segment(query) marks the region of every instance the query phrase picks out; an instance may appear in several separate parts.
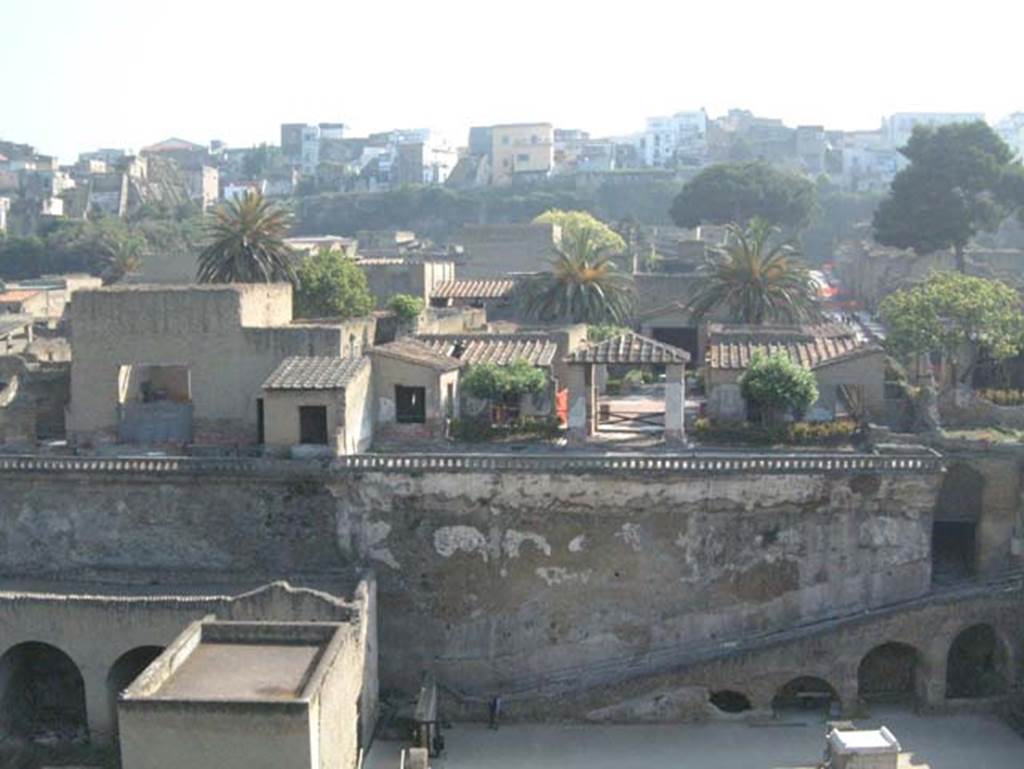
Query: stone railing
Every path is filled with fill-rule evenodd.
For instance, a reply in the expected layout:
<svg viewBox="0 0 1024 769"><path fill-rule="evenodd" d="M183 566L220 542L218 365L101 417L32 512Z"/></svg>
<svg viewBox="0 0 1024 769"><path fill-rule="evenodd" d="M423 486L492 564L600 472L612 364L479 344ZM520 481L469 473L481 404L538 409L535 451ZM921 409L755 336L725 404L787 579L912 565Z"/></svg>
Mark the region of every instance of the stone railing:
<svg viewBox="0 0 1024 769"><path fill-rule="evenodd" d="M747 474L927 474L942 470L942 457L929 449L914 453L884 454L820 453L808 454L775 454L771 453L614 455L560 454L511 455L499 454L362 454L327 460L284 460L249 458L38 456L22 455L0 456L0 474L41 473L153 475L322 475L373 472L404 473L436 472L440 473L481 472L645 475L649 474L691 476Z"/></svg>

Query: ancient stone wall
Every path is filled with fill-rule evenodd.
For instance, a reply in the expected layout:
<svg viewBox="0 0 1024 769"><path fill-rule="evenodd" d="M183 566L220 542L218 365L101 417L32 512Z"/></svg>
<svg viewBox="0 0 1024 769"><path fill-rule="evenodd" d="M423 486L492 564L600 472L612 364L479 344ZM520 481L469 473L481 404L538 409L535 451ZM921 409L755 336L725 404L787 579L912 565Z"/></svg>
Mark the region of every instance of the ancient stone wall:
<svg viewBox="0 0 1024 769"><path fill-rule="evenodd" d="M523 470L329 472L307 464L304 473L250 471L246 474L24 472L4 474L0 503L0 572L25 576L70 571L139 571L195 579L218 572L276 578L299 574L328 575L371 564L379 577L381 668L382 685L414 689L424 668L435 670L440 681L476 691L495 690L520 679L665 648L727 640L921 595L930 585L929 534L939 476L934 472L817 471L771 472L543 472Z"/></svg>

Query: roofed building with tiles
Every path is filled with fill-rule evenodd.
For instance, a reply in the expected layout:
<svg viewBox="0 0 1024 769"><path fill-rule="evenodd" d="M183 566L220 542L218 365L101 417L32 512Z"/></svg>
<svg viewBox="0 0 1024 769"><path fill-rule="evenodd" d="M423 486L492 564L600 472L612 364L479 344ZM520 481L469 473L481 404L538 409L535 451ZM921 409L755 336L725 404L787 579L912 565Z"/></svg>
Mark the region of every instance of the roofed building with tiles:
<svg viewBox="0 0 1024 769"><path fill-rule="evenodd" d="M793 326L756 326L712 324L708 327L704 365L708 415L714 419L735 420L747 418L747 405L740 394L739 381L755 355L782 355L814 372L818 384L819 398L806 415L809 419L825 420L844 415L884 419L886 410L884 394L885 352L852 327L841 323L826 323L815 325Z"/></svg>
<svg viewBox="0 0 1024 769"><path fill-rule="evenodd" d="M516 319L518 315L514 298L518 281L513 278L488 278L486 279L459 279L446 281L434 287L430 299L432 307L469 307L486 309L489 320L509 320Z"/></svg>
<svg viewBox="0 0 1024 769"><path fill-rule="evenodd" d="M368 358L361 356L291 356L283 360L262 384L262 441L269 451L280 453L285 451L302 456L321 454L334 456L358 453L367 449L372 442L373 430L371 388L371 364Z"/></svg>
<svg viewBox="0 0 1024 769"><path fill-rule="evenodd" d="M541 334L524 334L421 335L416 338L432 350L441 354L471 365L483 363L493 363L499 365L507 365L521 359L533 366L550 367L555 360L558 350L558 344L548 336Z"/></svg>
<svg viewBox="0 0 1024 769"><path fill-rule="evenodd" d="M464 362L437 351L427 344L416 339L405 337L393 342L372 348L369 352L373 365L374 421L376 436L386 440L395 440L404 442L442 437L446 430L446 420L459 416L459 372Z"/></svg>
<svg viewBox="0 0 1024 769"><path fill-rule="evenodd" d="M628 332L617 336L581 347L570 354L566 360L570 363L594 364L659 365L684 364L690 360L690 354L684 350L632 332Z"/></svg>

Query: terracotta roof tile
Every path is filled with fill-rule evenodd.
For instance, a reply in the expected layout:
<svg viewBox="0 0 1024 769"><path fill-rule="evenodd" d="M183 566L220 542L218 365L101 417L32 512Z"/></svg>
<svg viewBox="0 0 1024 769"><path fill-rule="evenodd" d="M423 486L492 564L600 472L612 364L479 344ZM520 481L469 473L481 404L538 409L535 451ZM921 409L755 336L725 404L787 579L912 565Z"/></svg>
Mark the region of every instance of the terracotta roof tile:
<svg viewBox="0 0 1024 769"><path fill-rule="evenodd" d="M311 390L340 389L346 387L355 376L369 365L369 361L362 357L330 357L292 356L284 360L262 385L263 389L274 390Z"/></svg>
<svg viewBox="0 0 1024 769"><path fill-rule="evenodd" d="M479 280L457 280L447 281L436 286L432 293L432 297L444 299L483 299L504 298L510 296L516 285L516 279L481 279Z"/></svg>
<svg viewBox="0 0 1024 769"><path fill-rule="evenodd" d="M393 358L415 364L422 365L442 371L448 371L460 368L464 363L454 358L437 352L429 346L414 338L406 337L389 343L373 347L369 351L371 355L380 355Z"/></svg>
<svg viewBox="0 0 1024 769"><path fill-rule="evenodd" d="M521 359L534 366L550 366L553 362L559 346L547 336L532 334L466 334L464 335L422 335L417 338L436 352L459 360L467 364L490 363L505 365Z"/></svg>
<svg viewBox="0 0 1024 769"><path fill-rule="evenodd" d="M566 360L571 363L622 364L676 364L689 362L690 356L687 351L635 333L630 332L582 347L569 355Z"/></svg>
<svg viewBox="0 0 1024 769"><path fill-rule="evenodd" d="M745 370L756 353L783 354L809 370L864 351L878 349L859 337L853 329L842 324L831 323L814 326L772 326L764 327L713 325L709 328L709 342L704 362L712 369L725 370Z"/></svg>

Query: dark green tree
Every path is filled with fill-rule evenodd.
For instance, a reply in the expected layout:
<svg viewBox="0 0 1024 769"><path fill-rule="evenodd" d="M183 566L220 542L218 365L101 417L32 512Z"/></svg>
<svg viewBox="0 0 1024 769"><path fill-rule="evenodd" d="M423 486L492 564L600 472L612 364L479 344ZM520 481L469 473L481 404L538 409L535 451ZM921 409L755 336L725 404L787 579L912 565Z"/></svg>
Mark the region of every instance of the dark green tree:
<svg viewBox="0 0 1024 769"><path fill-rule="evenodd" d="M762 421L767 424L773 424L788 412L801 416L819 397L816 379L810 370L793 361L784 353L769 355L755 353L746 371L739 380L742 395L748 402L760 408Z"/></svg>
<svg viewBox="0 0 1024 769"><path fill-rule="evenodd" d="M685 185L673 202L671 209L672 220L679 226L690 228L703 224L746 223L755 217L790 231L800 230L807 225L815 208L815 189L812 183L801 176L776 169L763 161L739 163L727 163L712 165L702 171Z"/></svg>
<svg viewBox="0 0 1024 769"><path fill-rule="evenodd" d="M302 261L297 271L299 282L295 294L296 315L303 318L332 317L349 318L367 315L374 309L374 299L369 290L365 274L353 261L337 250L320 249Z"/></svg>
<svg viewBox="0 0 1024 769"><path fill-rule="evenodd" d="M210 218L205 249L199 254L198 283L225 283L229 282L256 283L281 281L298 282L292 261L293 251L283 240L292 219L286 210L265 199L262 195L250 192L219 207Z"/></svg>
<svg viewBox="0 0 1024 769"><path fill-rule="evenodd" d="M721 308L728 310L732 322L758 325L771 322L793 323L816 318L819 313L816 302L818 290L794 245L780 236L780 231L763 220L756 218L745 228L730 224L727 244L711 252L705 262L698 267L694 292L686 305L696 318L701 318Z"/></svg>
<svg viewBox="0 0 1024 769"><path fill-rule="evenodd" d="M995 229L1012 212L1019 211L1024 203L1024 186L1020 162L1013 159L1013 152L985 122L978 121L936 127L916 127L908 143L900 151L911 163L894 178L889 194L875 212L873 223L876 240L885 245L912 249L920 255L952 247L955 251L957 268L962 274L965 270L964 250L977 231Z"/></svg>
<svg viewBox="0 0 1024 769"><path fill-rule="evenodd" d="M598 237L593 231L585 229L578 232L575 237L555 248L556 255L549 270L531 277L520 284L517 290L519 303L526 317L545 322L556 321L593 324L610 323L620 324L629 318L634 298L634 288L632 278L618 269L608 251L600 246Z"/></svg>

